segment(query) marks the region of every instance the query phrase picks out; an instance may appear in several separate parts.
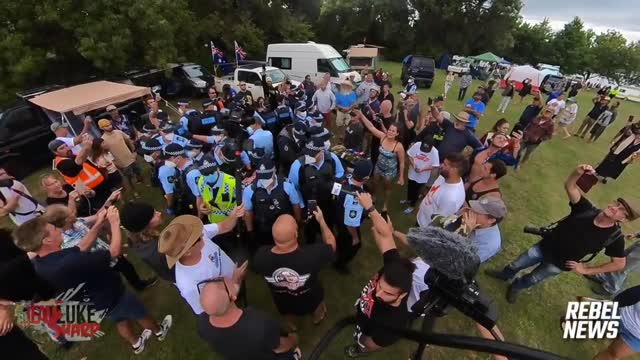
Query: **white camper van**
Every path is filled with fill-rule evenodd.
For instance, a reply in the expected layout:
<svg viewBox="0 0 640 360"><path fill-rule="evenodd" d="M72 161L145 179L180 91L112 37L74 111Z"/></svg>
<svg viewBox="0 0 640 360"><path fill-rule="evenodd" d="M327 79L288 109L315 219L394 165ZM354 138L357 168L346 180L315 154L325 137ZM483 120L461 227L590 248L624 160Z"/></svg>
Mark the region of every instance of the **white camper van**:
<svg viewBox="0 0 640 360"><path fill-rule="evenodd" d="M342 56L332 46L324 44L317 44L313 42L305 43L286 43L272 44L268 45L266 59L267 64L281 69L292 80L303 81L306 75L310 75L313 81L317 81L326 73L330 73L332 82L338 82L354 74L356 83L361 81L360 73L351 70L349 66Z"/></svg>

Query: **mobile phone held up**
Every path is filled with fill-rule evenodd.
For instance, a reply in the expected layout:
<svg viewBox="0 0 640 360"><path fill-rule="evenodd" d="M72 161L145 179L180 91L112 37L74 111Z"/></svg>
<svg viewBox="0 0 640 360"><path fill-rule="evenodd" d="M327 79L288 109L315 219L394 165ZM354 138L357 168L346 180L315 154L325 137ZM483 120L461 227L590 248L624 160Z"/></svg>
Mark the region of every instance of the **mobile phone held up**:
<svg viewBox="0 0 640 360"><path fill-rule="evenodd" d="M317 209L317 201L315 200L308 200L307 204L308 206L308 212L309 216L313 216L314 211Z"/></svg>

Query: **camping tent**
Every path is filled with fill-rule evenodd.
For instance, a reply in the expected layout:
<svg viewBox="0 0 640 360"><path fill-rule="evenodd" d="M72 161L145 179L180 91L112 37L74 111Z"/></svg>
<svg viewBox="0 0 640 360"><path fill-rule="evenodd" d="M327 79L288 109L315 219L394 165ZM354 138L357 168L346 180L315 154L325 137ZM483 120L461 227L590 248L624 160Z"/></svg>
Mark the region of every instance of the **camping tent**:
<svg viewBox="0 0 640 360"><path fill-rule="evenodd" d="M502 59L502 58L490 52L488 52L475 56L473 56L472 59L480 61L484 61L492 63L497 63L503 60Z"/></svg>
<svg viewBox="0 0 640 360"><path fill-rule="evenodd" d="M98 109L103 108L110 104L115 104L123 102L150 94L149 88L105 81L98 81L65 88L59 90L43 93L27 100L34 104L49 111L60 113L63 122L66 122L75 134L75 131L69 119L73 115L80 115Z"/></svg>
<svg viewBox="0 0 640 360"><path fill-rule="evenodd" d="M502 88L506 85L506 81L510 81L511 80L515 82L516 88L518 90L520 90L522 86L522 81L528 78L531 79L532 91L537 90L543 78L540 71L529 65L525 65L521 66L515 66L510 69L504 77L503 81L501 83Z"/></svg>

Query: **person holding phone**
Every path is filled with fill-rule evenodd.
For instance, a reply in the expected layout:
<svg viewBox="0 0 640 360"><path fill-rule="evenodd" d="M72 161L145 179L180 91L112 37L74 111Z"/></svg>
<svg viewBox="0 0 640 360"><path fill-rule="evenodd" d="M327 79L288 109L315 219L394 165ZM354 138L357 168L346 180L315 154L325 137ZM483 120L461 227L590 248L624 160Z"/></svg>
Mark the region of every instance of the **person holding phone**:
<svg viewBox="0 0 640 360"><path fill-rule="evenodd" d="M625 265L625 243L620 227L620 223L636 220L640 215L640 211L624 198L620 198L610 203L603 209L596 208L583 194L576 183L583 174L595 174L594 169L589 165L577 165L565 182L565 188L570 202L571 212L563 219L555 223L540 241L524 252L515 260L499 271L486 271L488 275L504 281L514 279L508 289L506 297L509 303L515 303L518 294L548 278L555 276L565 271L571 271L583 275L592 275L622 270ZM611 258L609 262L594 266L588 266L581 260L590 254L596 254L603 250ZM515 278L516 273L536 265L534 270L519 278Z"/></svg>

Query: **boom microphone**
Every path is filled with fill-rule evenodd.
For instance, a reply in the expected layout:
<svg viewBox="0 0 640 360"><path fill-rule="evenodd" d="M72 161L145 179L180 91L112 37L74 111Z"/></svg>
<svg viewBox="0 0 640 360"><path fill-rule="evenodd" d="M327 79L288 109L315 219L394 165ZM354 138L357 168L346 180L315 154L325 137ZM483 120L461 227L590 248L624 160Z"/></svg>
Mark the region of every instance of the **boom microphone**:
<svg viewBox="0 0 640 360"><path fill-rule="evenodd" d="M441 228L429 226L430 227L418 227L409 229L407 236L407 240L416 252L419 257L432 268L451 279L471 281L478 271L480 264L480 260L478 256L476 247L467 239L456 233L445 230Z"/></svg>

